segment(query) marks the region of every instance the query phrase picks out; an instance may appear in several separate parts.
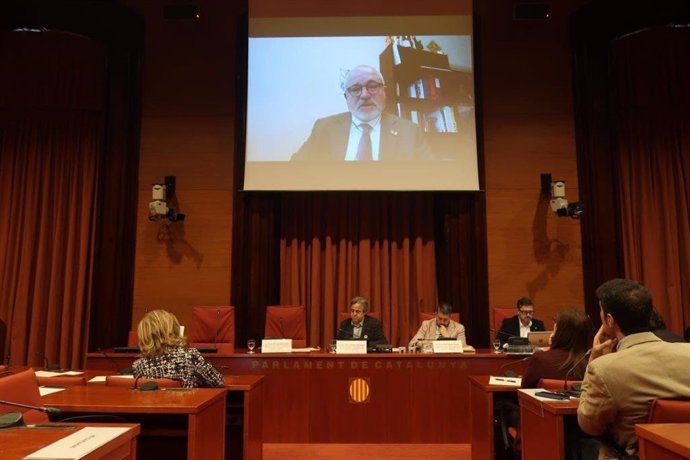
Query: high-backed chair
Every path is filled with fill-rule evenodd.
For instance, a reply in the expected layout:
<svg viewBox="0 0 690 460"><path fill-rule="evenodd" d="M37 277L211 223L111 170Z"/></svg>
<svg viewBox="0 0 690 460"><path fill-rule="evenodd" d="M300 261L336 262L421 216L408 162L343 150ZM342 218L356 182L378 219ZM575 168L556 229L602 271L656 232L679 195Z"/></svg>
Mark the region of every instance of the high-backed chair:
<svg viewBox="0 0 690 460"><path fill-rule="evenodd" d="M138 338L137 331L135 330L130 330L128 335L127 346L130 347L138 347Z"/></svg>
<svg viewBox="0 0 690 460"><path fill-rule="evenodd" d="M215 347L220 352L232 353L234 350L235 328L235 310L233 306L195 306L192 310L192 318L188 338L189 345L192 347Z"/></svg>
<svg viewBox="0 0 690 460"><path fill-rule="evenodd" d="M83 375L62 375L64 376L44 377L37 376L38 384L41 386L65 386L82 385L86 385L86 377Z"/></svg>
<svg viewBox="0 0 690 460"><path fill-rule="evenodd" d="M4 349L6 337L6 324L1 318L0 320L0 357L5 357L5 351Z"/></svg>
<svg viewBox="0 0 690 460"><path fill-rule="evenodd" d="M650 408L648 423L690 423L690 400L654 400Z"/></svg>
<svg viewBox="0 0 690 460"><path fill-rule="evenodd" d="M424 321L431 319L436 318L436 313L434 312L419 312L419 324L420 324ZM456 313L451 313L450 317L452 321L454 321L458 323L460 323L460 316L459 312L454 312Z"/></svg>
<svg viewBox="0 0 690 460"><path fill-rule="evenodd" d="M134 388L135 382L138 389L147 382L156 382L160 388L178 388L182 387L182 382L178 380L166 378L147 378L143 377L139 378L127 377L119 377L110 375L106 377L106 386L114 386Z"/></svg>
<svg viewBox="0 0 690 460"><path fill-rule="evenodd" d="M493 328L495 332L499 331L502 325L503 320L511 317L517 314L516 308L510 308L492 307L493 317Z"/></svg>
<svg viewBox="0 0 690 460"><path fill-rule="evenodd" d="M563 391L566 384L565 380L559 379L547 379L543 378L539 380L537 387L547 390L552 391ZM567 384L568 386L567 390L572 390L574 384L580 384L583 382L580 380L568 380Z"/></svg>
<svg viewBox="0 0 690 460"><path fill-rule="evenodd" d="M274 306L267 306L265 328L265 337L280 338L293 338L293 347L298 348L303 348L307 346L306 329L306 311L304 306L288 305L278 305Z"/></svg>
<svg viewBox="0 0 690 460"><path fill-rule="evenodd" d="M42 406L41 397L38 386L38 381L33 369L27 369L27 370L19 372L0 378L0 399L10 402L20 403L35 406ZM39 424L48 422L49 418L46 413L33 409L27 409L0 404L0 413L17 412L22 412L24 422L27 424Z"/></svg>

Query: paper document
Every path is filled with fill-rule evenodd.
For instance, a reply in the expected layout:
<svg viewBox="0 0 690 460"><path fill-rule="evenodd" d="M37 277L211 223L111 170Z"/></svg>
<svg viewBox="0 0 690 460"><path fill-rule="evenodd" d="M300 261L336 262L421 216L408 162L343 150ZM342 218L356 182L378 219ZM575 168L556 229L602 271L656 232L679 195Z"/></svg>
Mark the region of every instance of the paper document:
<svg viewBox="0 0 690 460"><path fill-rule="evenodd" d="M82 375L85 373L81 371L69 371L59 372L39 370L39 371L34 372L37 377L44 377L67 376L71 376Z"/></svg>
<svg viewBox="0 0 690 460"><path fill-rule="evenodd" d="M112 440L124 433L131 428L121 427L86 427L74 433L28 455L23 459L30 460L76 460L80 459Z"/></svg>
<svg viewBox="0 0 690 460"><path fill-rule="evenodd" d="M494 376L490 376L489 385L497 385L510 386L521 387L521 377L512 377Z"/></svg>
<svg viewBox="0 0 690 460"><path fill-rule="evenodd" d="M39 392L41 396L45 396L54 393L62 391L64 391L67 389L64 387L60 388L39 386Z"/></svg>
<svg viewBox="0 0 690 460"><path fill-rule="evenodd" d="M536 399L540 401L553 402L570 402L570 398L566 398L561 400L557 399L547 398L538 396L534 393L541 392L549 392L551 391L541 388L534 389L523 389L517 390L528 394ZM571 398L576 400L578 398Z"/></svg>

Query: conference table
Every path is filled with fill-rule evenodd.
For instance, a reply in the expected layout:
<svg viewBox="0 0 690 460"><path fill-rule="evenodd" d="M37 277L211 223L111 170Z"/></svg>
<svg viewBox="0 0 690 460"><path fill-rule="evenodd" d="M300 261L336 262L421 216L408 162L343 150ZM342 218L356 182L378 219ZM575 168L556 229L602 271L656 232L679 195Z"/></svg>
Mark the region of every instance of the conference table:
<svg viewBox="0 0 690 460"><path fill-rule="evenodd" d="M502 373L507 367L518 372L526 365L521 358L487 350L460 354L384 353L360 355L346 355L317 352L305 353L249 354L240 349L232 354L204 354L205 358L224 373L234 375L263 375L263 443L443 443L470 444L473 422L470 415L470 376ZM110 370L130 366L136 355L106 352L87 354L87 368Z"/></svg>
<svg viewBox="0 0 690 460"><path fill-rule="evenodd" d="M67 428L58 424L47 424L38 429L19 427L0 430L0 441L1 457L5 460L20 460L32 453L48 445L76 432L85 427L94 425L82 424L69 424ZM136 459L137 436L141 430L138 424L104 424L99 426L122 427L128 429L124 432L82 458L82 460L111 460Z"/></svg>
<svg viewBox="0 0 690 460"><path fill-rule="evenodd" d="M657 424L635 424L635 431L639 440L639 455L641 460L673 460L686 459L690 458L690 423L661 423Z"/></svg>
<svg viewBox="0 0 690 460"><path fill-rule="evenodd" d="M161 458L186 458L190 460L221 460L225 458L225 440L226 390L206 388L182 389L163 389L152 391L142 391L124 387L91 384L69 386L63 391L56 392L42 397L42 403L46 406L55 407L61 410L64 417L92 414L98 415L113 414L125 416L127 420L141 424L140 454L142 458L153 458L152 454ZM142 450L145 439L152 451L144 455L147 449Z"/></svg>

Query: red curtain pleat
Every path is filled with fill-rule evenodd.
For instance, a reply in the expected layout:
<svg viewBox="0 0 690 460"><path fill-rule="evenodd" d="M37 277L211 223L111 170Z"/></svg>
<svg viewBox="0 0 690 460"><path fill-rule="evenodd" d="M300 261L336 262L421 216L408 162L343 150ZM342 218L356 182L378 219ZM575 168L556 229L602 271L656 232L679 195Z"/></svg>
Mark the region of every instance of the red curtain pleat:
<svg viewBox="0 0 690 460"><path fill-rule="evenodd" d="M617 90L615 100L620 176L619 189L622 221L621 230L626 276L643 281L652 291L655 305L664 318L669 329L681 335L685 324L690 323L690 84L690 27L666 27L647 30L619 39L614 46L614 74Z"/></svg>
<svg viewBox="0 0 690 460"><path fill-rule="evenodd" d="M281 304L302 304L307 308L308 344L326 345L334 338L338 323L338 313L348 311L350 299L357 294L369 298L372 311L380 312L387 337L392 344L405 344L416 331L419 311L437 303L437 294L433 229L433 198L431 194L395 193L341 193L301 194L283 194L281 219L280 257Z"/></svg>
<svg viewBox="0 0 690 460"><path fill-rule="evenodd" d="M92 289L91 274L94 257L94 232L97 217L98 174L102 142L103 122L101 113L104 97L105 67L104 51L96 43L79 36L54 32L32 33L3 32L1 36L0 61L9 72L1 72L0 82L0 207L4 216L0 221L0 316L8 324L6 353L12 365L42 365L46 362L57 362L66 367L80 367L88 336L88 314Z"/></svg>

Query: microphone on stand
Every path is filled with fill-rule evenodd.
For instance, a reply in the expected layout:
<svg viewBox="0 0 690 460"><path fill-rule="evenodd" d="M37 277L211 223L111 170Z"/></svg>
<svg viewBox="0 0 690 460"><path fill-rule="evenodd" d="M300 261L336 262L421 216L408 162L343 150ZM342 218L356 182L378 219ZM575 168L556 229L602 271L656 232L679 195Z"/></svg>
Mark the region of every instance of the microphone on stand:
<svg viewBox="0 0 690 460"><path fill-rule="evenodd" d="M531 355L524 358L515 361L511 361L500 366L499 371L500 372L504 370L505 368L528 360L533 356ZM513 371L509 370L505 371L503 375L507 377L512 377L510 378L518 377L518 374Z"/></svg>
<svg viewBox="0 0 690 460"><path fill-rule="evenodd" d="M147 391L156 390L160 389L158 383L152 380L145 382L140 386L138 386L138 383L139 379L144 378L140 376L135 378L134 385L132 389L132 390Z"/></svg>
<svg viewBox="0 0 690 460"><path fill-rule="evenodd" d="M45 406L37 406L20 403L3 400L0 400L0 405L4 405L23 408L37 410L45 413L49 415L57 415L61 414L61 410L57 408L53 407Z"/></svg>
<svg viewBox="0 0 690 460"><path fill-rule="evenodd" d="M61 365L59 363L55 363L49 364L49 362L48 358L44 356L43 358L44 360L44 370L49 371L58 371L61 369Z"/></svg>
<svg viewBox="0 0 690 460"><path fill-rule="evenodd" d="M579 395L580 392L575 390L568 390L568 380L572 373L579 365L583 360L590 356L592 350L590 347L582 357L575 362L575 363L567 372L564 379L564 384L563 393L567 395Z"/></svg>
<svg viewBox="0 0 690 460"><path fill-rule="evenodd" d="M134 369L130 366L131 367L118 368L118 364L116 360L111 356L107 354L104 350L98 348L96 351L102 354L105 358L109 359L114 366L113 366L117 373L117 374L122 375L128 375L132 374L133 370Z"/></svg>
<svg viewBox="0 0 690 460"><path fill-rule="evenodd" d="M344 340L350 339L354 338L354 333L353 331L349 331L341 328L338 329L338 334L335 335L339 335L342 331L342 333L348 336Z"/></svg>
<svg viewBox="0 0 690 460"><path fill-rule="evenodd" d="M281 338L285 338L285 332L284 328L283 317L281 316L280 315L279 320L280 332Z"/></svg>

